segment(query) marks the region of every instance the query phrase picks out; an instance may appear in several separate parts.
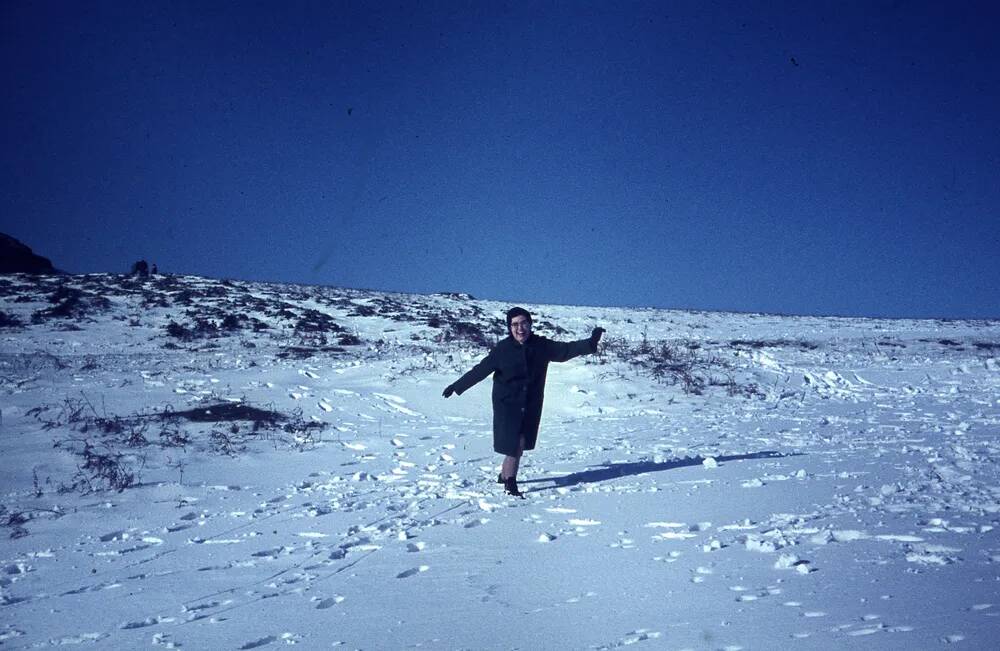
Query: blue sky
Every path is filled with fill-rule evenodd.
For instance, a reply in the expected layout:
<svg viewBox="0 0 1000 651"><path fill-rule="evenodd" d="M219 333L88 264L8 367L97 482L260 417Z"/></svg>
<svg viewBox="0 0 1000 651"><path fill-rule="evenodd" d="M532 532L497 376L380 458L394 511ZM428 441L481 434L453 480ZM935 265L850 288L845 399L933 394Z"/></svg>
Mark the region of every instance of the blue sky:
<svg viewBox="0 0 1000 651"><path fill-rule="evenodd" d="M0 155L0 228L71 272L123 271L141 257L170 272L417 292L454 291L513 302L646 306L807 314L933 317L999 317L1000 257L1000 47L993 31L1000 13L994 3L886 2L827 3L737 2L643 3L515 2L344 3L292 2L4 2L0 8L3 149Z"/></svg>

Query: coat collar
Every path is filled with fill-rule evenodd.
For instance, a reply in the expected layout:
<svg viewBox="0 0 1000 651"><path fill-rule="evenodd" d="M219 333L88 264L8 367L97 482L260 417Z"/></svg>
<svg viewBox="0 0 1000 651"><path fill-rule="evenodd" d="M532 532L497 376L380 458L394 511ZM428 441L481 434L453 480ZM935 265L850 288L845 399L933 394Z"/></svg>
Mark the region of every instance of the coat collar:
<svg viewBox="0 0 1000 651"><path fill-rule="evenodd" d="M509 342L509 345L520 348L525 347L534 346L539 340L539 336L532 332L527 339L524 344L519 343L512 335L508 335L505 340Z"/></svg>

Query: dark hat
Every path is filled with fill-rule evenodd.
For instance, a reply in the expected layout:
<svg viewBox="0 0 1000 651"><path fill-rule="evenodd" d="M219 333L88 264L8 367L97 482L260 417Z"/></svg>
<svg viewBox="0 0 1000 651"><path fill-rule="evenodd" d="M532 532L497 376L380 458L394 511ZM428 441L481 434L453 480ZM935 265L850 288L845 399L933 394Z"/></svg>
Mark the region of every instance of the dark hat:
<svg viewBox="0 0 1000 651"><path fill-rule="evenodd" d="M530 313L525 309L521 307L512 307L506 314L506 319L507 329L509 330L513 319L518 316L523 316L527 318L530 323L532 319Z"/></svg>

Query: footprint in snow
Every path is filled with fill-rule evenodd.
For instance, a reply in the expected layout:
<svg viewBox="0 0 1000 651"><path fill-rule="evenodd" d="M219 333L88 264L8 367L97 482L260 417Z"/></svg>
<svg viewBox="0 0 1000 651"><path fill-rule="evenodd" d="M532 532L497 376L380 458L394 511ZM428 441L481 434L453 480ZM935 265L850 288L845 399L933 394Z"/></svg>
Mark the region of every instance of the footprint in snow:
<svg viewBox="0 0 1000 651"><path fill-rule="evenodd" d="M567 604L571 604L580 603L585 598L592 598L597 596L597 593L590 591L580 596L576 596L568 598L563 602Z"/></svg>
<svg viewBox="0 0 1000 651"><path fill-rule="evenodd" d="M164 623L172 623L176 619L171 617L158 617L148 617L143 620L123 623L120 627L123 630L129 630L143 628Z"/></svg>
<svg viewBox="0 0 1000 651"><path fill-rule="evenodd" d="M577 536L582 537L588 536L593 527L600 526L602 523L600 521L587 518L571 518L566 521L569 526L573 527L572 533Z"/></svg>
<svg viewBox="0 0 1000 651"><path fill-rule="evenodd" d="M168 649L172 649L181 648L181 645L172 641L170 635L162 632L153 635L152 642L152 646L161 646Z"/></svg>
<svg viewBox="0 0 1000 651"><path fill-rule="evenodd" d="M343 597L338 595L338 596L322 599L320 600L314 608L322 610L328 609L344 601L346 599Z"/></svg>
<svg viewBox="0 0 1000 651"><path fill-rule="evenodd" d="M84 633L76 636L68 636L61 638L50 640L48 644L52 646L71 645L78 645L86 643L94 643L109 636L104 633Z"/></svg>
<svg viewBox="0 0 1000 651"><path fill-rule="evenodd" d="M809 561L799 559L795 554L781 554L779 558L774 564L774 568L783 570L792 569L801 574L808 574L817 570L811 566Z"/></svg>
<svg viewBox="0 0 1000 651"><path fill-rule="evenodd" d="M650 528L667 529L653 536L653 540L684 540L697 537L697 532L703 531L706 527L702 527L702 525L687 525L686 523L668 522L650 522L643 526Z"/></svg>
<svg viewBox="0 0 1000 651"><path fill-rule="evenodd" d="M702 566L699 566L694 570L694 574L691 579L691 583L702 583L706 580L705 577L709 576L714 574L714 570L710 568Z"/></svg>
<svg viewBox="0 0 1000 651"><path fill-rule="evenodd" d="M192 605L192 606L182 606L182 612L188 613L191 612L197 612L214 608L220 605L220 601L211 601L205 603Z"/></svg>
<svg viewBox="0 0 1000 651"><path fill-rule="evenodd" d="M768 596L766 591L759 591L755 593L749 591L749 589L743 586L738 585L736 586L731 586L730 590L738 593L735 599L738 602L748 602L755 601L765 596Z"/></svg>
<svg viewBox="0 0 1000 651"><path fill-rule="evenodd" d="M407 401L403 398L394 395L375 392L373 395L378 398L382 399L386 404L388 406L406 415L418 417L423 415L404 406Z"/></svg>
<svg viewBox="0 0 1000 651"><path fill-rule="evenodd" d="M257 558L264 558L274 560L281 556L290 554L293 550L286 547L278 547L273 549L260 551L252 553L251 556Z"/></svg>
<svg viewBox="0 0 1000 651"><path fill-rule="evenodd" d="M393 402L387 402L388 406L408 416L419 417L423 415L419 412L415 411L404 406Z"/></svg>
<svg viewBox="0 0 1000 651"><path fill-rule="evenodd" d="M120 530L104 534L99 537L100 542L109 542L116 541L125 540L129 538L129 533L125 531Z"/></svg>
<svg viewBox="0 0 1000 651"><path fill-rule="evenodd" d="M616 542L608 544L611 548L630 549L635 549L635 542L634 540L623 535L624 532L619 532L619 538Z"/></svg>
<svg viewBox="0 0 1000 651"><path fill-rule="evenodd" d="M421 565L420 567L414 568L409 569L397 574L396 578L402 579L411 577L415 575L429 570L429 566Z"/></svg>
<svg viewBox="0 0 1000 651"><path fill-rule="evenodd" d="M605 651L635 644L641 642L660 638L663 633L656 631L651 631L647 629L638 629L627 634L619 640L613 643L595 647L601 651Z"/></svg>

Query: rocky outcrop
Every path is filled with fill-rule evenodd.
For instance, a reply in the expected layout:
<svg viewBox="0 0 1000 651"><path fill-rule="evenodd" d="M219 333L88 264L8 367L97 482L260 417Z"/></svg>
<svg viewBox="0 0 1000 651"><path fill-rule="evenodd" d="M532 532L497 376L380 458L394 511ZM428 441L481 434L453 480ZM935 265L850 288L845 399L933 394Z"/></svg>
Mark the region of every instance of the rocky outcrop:
<svg viewBox="0 0 1000 651"><path fill-rule="evenodd" d="M35 254L30 248L14 238L0 232L0 274L21 273L44 274L51 274L58 273L49 259Z"/></svg>

